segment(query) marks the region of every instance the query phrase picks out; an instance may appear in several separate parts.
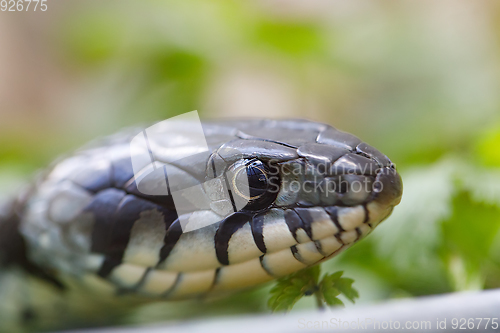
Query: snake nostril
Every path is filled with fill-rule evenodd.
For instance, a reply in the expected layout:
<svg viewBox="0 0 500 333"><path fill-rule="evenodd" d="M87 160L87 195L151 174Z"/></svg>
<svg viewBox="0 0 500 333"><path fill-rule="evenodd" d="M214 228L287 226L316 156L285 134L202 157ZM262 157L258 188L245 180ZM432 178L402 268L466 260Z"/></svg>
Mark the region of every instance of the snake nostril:
<svg viewBox="0 0 500 333"><path fill-rule="evenodd" d="M402 195L403 186L401 177L400 176L395 169L387 167L379 170L379 172L373 185L375 195L375 199L379 202L383 204L395 206L400 202Z"/></svg>

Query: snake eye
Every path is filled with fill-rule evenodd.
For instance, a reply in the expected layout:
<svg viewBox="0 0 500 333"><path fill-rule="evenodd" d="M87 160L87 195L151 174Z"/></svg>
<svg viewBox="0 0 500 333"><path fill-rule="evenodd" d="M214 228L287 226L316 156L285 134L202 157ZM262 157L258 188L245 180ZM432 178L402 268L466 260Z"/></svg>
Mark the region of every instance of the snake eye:
<svg viewBox="0 0 500 333"><path fill-rule="evenodd" d="M231 169L232 177L231 184L234 192L237 196L235 200L243 200L247 202L245 209L257 210L265 208L271 204L276 197L277 193L276 189L279 188L274 183L275 176L271 177L268 167L261 161L257 159L252 159L250 160L243 160L236 163Z"/></svg>

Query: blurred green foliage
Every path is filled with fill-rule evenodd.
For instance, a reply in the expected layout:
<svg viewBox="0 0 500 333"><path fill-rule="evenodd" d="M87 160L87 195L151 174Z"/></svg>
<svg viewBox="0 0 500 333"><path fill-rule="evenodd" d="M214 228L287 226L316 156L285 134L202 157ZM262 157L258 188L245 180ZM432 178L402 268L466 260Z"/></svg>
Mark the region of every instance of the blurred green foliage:
<svg viewBox="0 0 500 333"><path fill-rule="evenodd" d="M196 109L205 117L233 115L233 109L220 114L219 96L211 89L223 83L227 74L243 69L269 75L261 84L276 77L288 85L291 110L285 115L322 121L353 133L386 153L398 166L404 182L403 200L391 216L368 238L323 265L323 269L332 272L342 270L355 279L361 302L397 297L408 297L473 289L500 287L500 117L499 28L500 9L492 2L459 3L463 11L445 10L429 1L388 3L376 0L366 7L360 5L310 8L292 10L260 3L191 0L187 1L87 2L67 11L54 25L51 39L65 69L90 83L81 100L98 100L88 106L90 120L69 133L56 132L32 137L30 133L0 133L0 159L13 172L25 169L26 173L44 165L58 153L98 135L109 133L123 126L153 121ZM169 312L182 317L191 315L266 311L265 304L270 285L262 289L215 302L209 310L203 305L177 306ZM162 305L152 305L142 312L144 318L166 318ZM295 308L311 308L315 303L300 300ZM231 93L232 83L222 91ZM471 12L477 16L459 16ZM211 96L217 102L207 103ZM269 117L284 115L269 113Z"/></svg>
<svg viewBox="0 0 500 333"><path fill-rule="evenodd" d="M312 24L303 24L292 22L263 21L256 25L254 46L258 48L266 47L279 52L284 56L297 56L297 57L309 55L310 56L321 54L324 48L324 38L321 37L321 30Z"/></svg>
<svg viewBox="0 0 500 333"><path fill-rule="evenodd" d="M484 165L494 167L500 167L500 125L491 129L486 130L481 135L478 141L477 146L477 155L480 160Z"/></svg>

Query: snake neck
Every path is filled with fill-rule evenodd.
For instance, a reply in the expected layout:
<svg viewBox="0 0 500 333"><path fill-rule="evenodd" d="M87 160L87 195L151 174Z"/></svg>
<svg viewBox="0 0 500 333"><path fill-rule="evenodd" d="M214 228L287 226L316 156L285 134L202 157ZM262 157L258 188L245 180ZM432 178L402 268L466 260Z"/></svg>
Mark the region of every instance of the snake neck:
<svg viewBox="0 0 500 333"><path fill-rule="evenodd" d="M24 240L19 232L19 226L20 220L19 216L15 212L14 205L13 203L8 205L6 210L0 216L0 268L5 269L21 263L26 260L23 257L26 253Z"/></svg>
<svg viewBox="0 0 500 333"><path fill-rule="evenodd" d="M20 231L21 216L24 204L19 201L13 201L0 210L0 332L29 332L41 328L40 322L41 314L40 308L49 307L53 304L52 299L62 294L65 288L63 284L52 274L30 260L27 254L26 242Z"/></svg>
<svg viewBox="0 0 500 333"><path fill-rule="evenodd" d="M21 227L23 216L24 202L17 200L0 209L0 332L9 332L18 333L48 331L71 328L81 328L117 324L123 321L123 317L136 305L135 300L125 304L115 304L116 298L105 298L101 299L70 279L65 278L56 272L31 260L27 243L21 231Z"/></svg>
<svg viewBox="0 0 500 333"><path fill-rule="evenodd" d="M58 289L63 290L64 286L54 275L40 267L29 259L27 252L26 242L20 231L20 224L22 212L24 204L18 201L14 201L8 205L5 213L0 216L0 270L19 269L24 273L52 285Z"/></svg>

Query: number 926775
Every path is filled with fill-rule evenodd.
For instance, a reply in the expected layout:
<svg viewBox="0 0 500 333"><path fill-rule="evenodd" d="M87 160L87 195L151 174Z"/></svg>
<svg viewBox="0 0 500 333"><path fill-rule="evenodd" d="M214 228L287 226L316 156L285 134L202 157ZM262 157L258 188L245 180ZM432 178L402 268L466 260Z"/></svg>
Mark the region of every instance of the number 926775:
<svg viewBox="0 0 500 333"><path fill-rule="evenodd" d="M0 10L3 11L17 12L26 11L47 11L48 7L47 4L47 0L0 0Z"/></svg>

